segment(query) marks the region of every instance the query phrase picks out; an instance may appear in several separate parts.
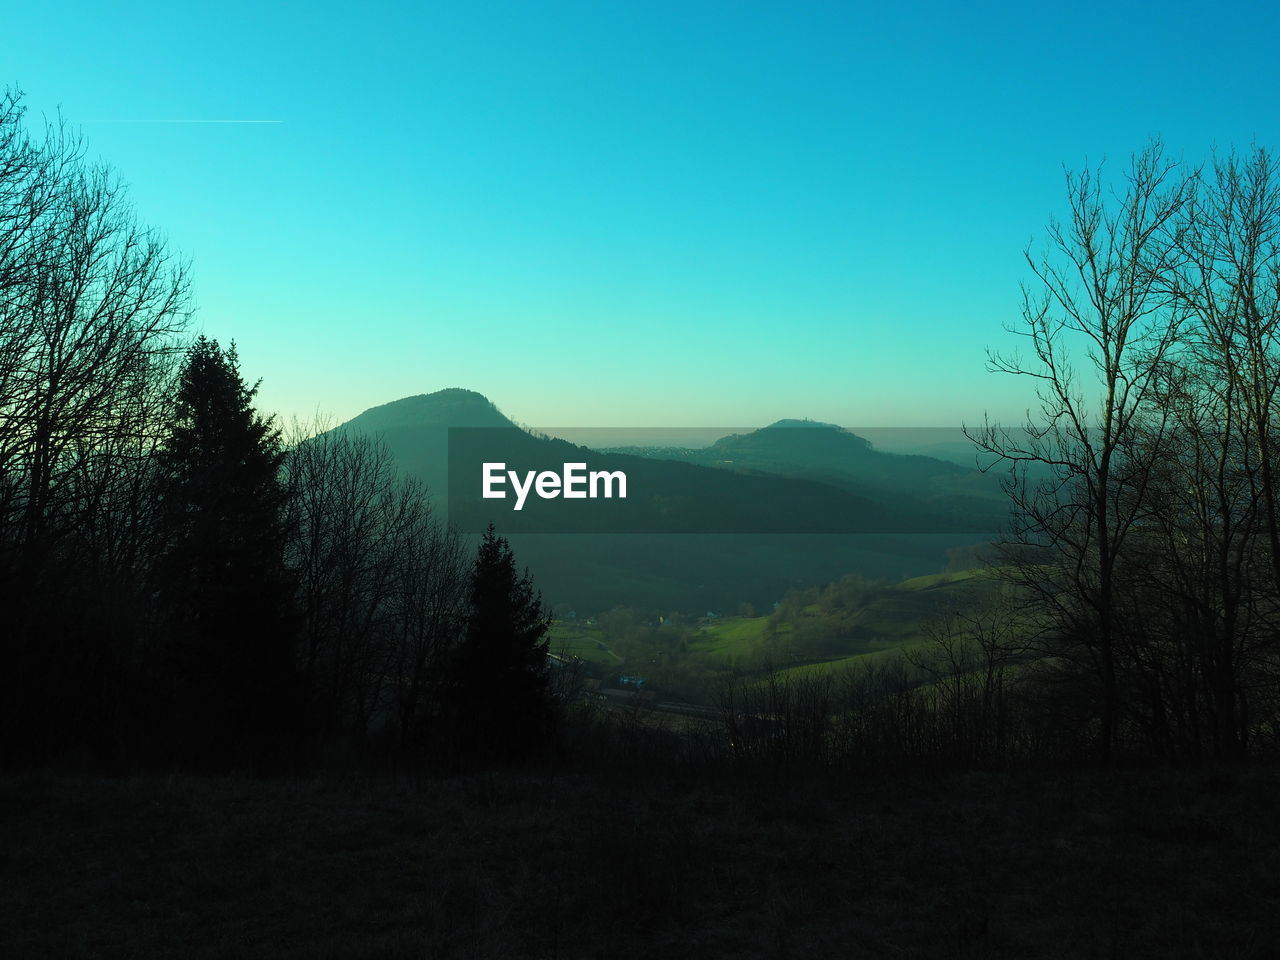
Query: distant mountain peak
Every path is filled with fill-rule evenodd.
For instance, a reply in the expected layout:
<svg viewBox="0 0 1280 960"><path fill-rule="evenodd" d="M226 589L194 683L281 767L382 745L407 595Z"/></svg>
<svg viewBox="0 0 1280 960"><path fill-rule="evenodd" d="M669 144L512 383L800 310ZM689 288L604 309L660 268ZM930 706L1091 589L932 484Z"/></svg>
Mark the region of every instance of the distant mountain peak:
<svg viewBox="0 0 1280 960"><path fill-rule="evenodd" d="M835 424L813 420L808 418L801 419L783 418L761 429L795 428L799 427L816 428L825 428L843 432L847 432L844 428Z"/></svg>
<svg viewBox="0 0 1280 960"><path fill-rule="evenodd" d="M367 409L348 424L381 429L418 426L449 427L467 427L514 426L485 395L469 389L452 387L430 393L406 397Z"/></svg>
<svg viewBox="0 0 1280 960"><path fill-rule="evenodd" d="M487 404L491 403L487 397L476 391L460 387L448 387L436 391L430 394L417 395L423 397L444 400L463 399L482 402Z"/></svg>
<svg viewBox="0 0 1280 960"><path fill-rule="evenodd" d="M860 453L872 451L872 444L864 438L839 425L808 419L782 419L748 434L721 439L715 446L721 447L744 443L758 444L763 443L778 449L797 449L801 447L813 450L820 449L852 451Z"/></svg>
<svg viewBox="0 0 1280 960"><path fill-rule="evenodd" d="M403 406L405 407L414 406L420 407L432 405L455 404L471 404L488 407L493 407L492 402L481 393L466 388L450 387L427 394L420 394L402 398L369 409L384 409Z"/></svg>

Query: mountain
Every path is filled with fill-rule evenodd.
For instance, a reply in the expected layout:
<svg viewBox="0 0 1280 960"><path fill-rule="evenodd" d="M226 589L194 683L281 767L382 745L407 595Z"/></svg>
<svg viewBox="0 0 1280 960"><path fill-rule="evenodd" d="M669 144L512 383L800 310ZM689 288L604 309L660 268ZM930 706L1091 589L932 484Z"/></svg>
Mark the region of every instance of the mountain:
<svg viewBox="0 0 1280 960"><path fill-rule="evenodd" d="M781 419L770 425L766 429L811 428L815 427L836 430L842 430L844 429L834 424L817 421L806 418L804 419Z"/></svg>
<svg viewBox="0 0 1280 960"><path fill-rule="evenodd" d="M725 437L706 450L661 459L638 451L597 451L520 429L484 396L471 390L449 389L373 407L335 429L380 436L404 473L420 478L449 506L451 518L473 532L492 518L534 574L550 600L589 612L621 604L691 612L778 600L786 589L855 572L894 579L940 571L946 548L973 543L998 527L975 525L975 515L951 512L945 496L935 501L904 490L928 490L930 479L954 470L953 485L963 481L964 469L927 458L895 457L872 450L870 443L834 425L785 420L753 433ZM592 469L626 472L628 500L543 500L517 513L507 502L479 498L480 462L493 460L521 469L558 469L566 462L587 462Z"/></svg>
<svg viewBox="0 0 1280 960"><path fill-rule="evenodd" d="M515 424L498 410L490 400L478 392L460 388L448 388L433 393L408 397L368 409L335 429L339 432L374 435L382 439L404 472L420 479L443 500L447 488L448 430L455 427L516 429Z"/></svg>
<svg viewBox="0 0 1280 960"><path fill-rule="evenodd" d="M493 403L480 393L462 388L447 388L428 394L416 395L371 408L342 425L342 429L349 429L386 434L400 430L418 431L456 427L514 427L514 423L499 411Z"/></svg>
<svg viewBox="0 0 1280 960"><path fill-rule="evenodd" d="M417 477L447 501L450 520L474 533L493 521L507 533L856 533L863 534L976 532L971 512L949 511L905 493L913 461L961 474L963 469L924 458L896 457L875 453L864 440L830 425L807 429L788 429L790 420L748 435L723 438L710 448L687 458L665 458L594 450L520 429L481 394L459 388L404 399L368 410L338 429L380 435L404 471ZM485 464L498 463L519 475L560 472L566 463L586 463L589 470L625 473L628 490L627 498L527 499L515 510L514 478L503 483L504 500L486 499L480 491ZM864 482L845 472L851 454L872 464L879 483ZM722 463L738 462L742 469L721 470ZM898 476L884 466L894 463Z"/></svg>
<svg viewBox="0 0 1280 960"><path fill-rule="evenodd" d="M741 473L762 473L825 483L875 501L894 504L896 508L921 515L963 516L978 527L997 530L1006 516L1007 502L995 477L951 461L920 455L887 453L876 450L868 440L837 425L808 420L784 419L752 432L727 436L704 448L647 450L629 447L625 452L714 467ZM938 529L949 529L945 522Z"/></svg>

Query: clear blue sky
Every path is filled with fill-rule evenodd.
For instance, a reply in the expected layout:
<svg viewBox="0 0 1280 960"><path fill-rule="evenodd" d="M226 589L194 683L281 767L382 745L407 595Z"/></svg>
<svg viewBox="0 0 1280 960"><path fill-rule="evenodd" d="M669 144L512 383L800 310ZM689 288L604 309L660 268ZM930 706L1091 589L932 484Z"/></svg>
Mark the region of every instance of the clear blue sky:
<svg viewBox="0 0 1280 960"><path fill-rule="evenodd" d="M1062 167L1107 156L1117 163L1159 133L1176 153L1199 160L1214 146L1277 145L1278 15L1262 4L1088 3L598 3L75 3L7 4L0 17L0 82L20 85L34 114L61 109L128 181L141 214L193 260L199 326L214 337L239 340L246 374L263 377L262 405L287 415L325 411L343 420L374 404L451 385L481 390L519 421L537 425L744 424L805 416L852 425L939 425L1021 414L1028 384L984 372L984 347L1009 344L1001 324L1017 317L1023 247L1062 206ZM271 124L190 123L211 120L278 120Z"/></svg>

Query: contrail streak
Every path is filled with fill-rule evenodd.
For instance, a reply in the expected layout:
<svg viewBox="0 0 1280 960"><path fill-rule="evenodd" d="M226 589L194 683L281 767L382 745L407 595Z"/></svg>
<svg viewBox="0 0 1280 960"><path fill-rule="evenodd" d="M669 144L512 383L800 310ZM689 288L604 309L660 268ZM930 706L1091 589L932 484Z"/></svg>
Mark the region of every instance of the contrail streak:
<svg viewBox="0 0 1280 960"><path fill-rule="evenodd" d="M86 123L101 124L282 124L284 120L272 119L194 119L190 120L110 120L86 121Z"/></svg>

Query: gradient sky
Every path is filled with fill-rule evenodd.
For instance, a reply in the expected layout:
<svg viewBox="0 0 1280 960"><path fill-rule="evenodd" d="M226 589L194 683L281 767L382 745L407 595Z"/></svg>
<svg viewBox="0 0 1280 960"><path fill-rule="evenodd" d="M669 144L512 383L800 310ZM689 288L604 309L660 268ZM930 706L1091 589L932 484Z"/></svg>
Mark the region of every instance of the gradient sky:
<svg viewBox="0 0 1280 960"><path fill-rule="evenodd" d="M1115 167L1157 133L1176 154L1199 160L1214 146L1276 145L1279 14L1262 4L948 3L599 3L212 4L64 3L6 4L0 42L0 81L25 89L33 117L60 109L129 183L140 214L193 260L199 326L212 337L239 340L245 374L263 378L261 405L289 416L324 412L343 420L370 406L452 385L481 390L516 420L536 425L747 424L794 416L859 425L937 425L1021 415L1029 384L984 371L984 348L1010 345L1001 325L1017 317L1023 248L1063 204L1062 167L1108 156Z"/></svg>

